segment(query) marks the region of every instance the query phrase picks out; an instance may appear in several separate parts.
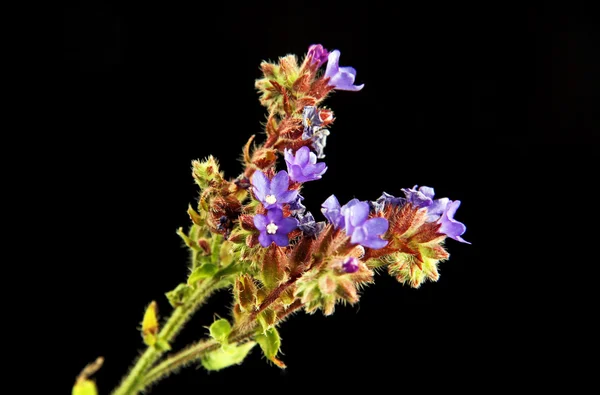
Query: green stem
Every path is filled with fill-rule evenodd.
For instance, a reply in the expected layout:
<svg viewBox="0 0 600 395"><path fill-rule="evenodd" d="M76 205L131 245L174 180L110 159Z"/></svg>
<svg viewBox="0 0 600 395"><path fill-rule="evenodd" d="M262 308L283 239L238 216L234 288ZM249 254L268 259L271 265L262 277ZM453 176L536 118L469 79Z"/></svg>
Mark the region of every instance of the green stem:
<svg viewBox="0 0 600 395"><path fill-rule="evenodd" d="M158 339L162 340L167 343L171 342L193 314L219 285L218 276L214 278L210 278L199 284L195 291L191 294L189 299L182 305L176 308L158 335ZM155 346L149 346L137 361L126 377L124 378L119 387L114 390L113 395L134 395L139 393L143 387L143 379L146 372L166 351Z"/></svg>
<svg viewBox="0 0 600 395"><path fill-rule="evenodd" d="M207 353L219 349L221 345L215 339L206 339L198 342L194 344L174 355L166 359L148 372L144 378L143 383L143 389L153 384L172 373L192 362L199 359ZM256 324L242 333L237 334L235 337L229 339L229 344L238 343L248 339L255 335L256 329Z"/></svg>
<svg viewBox="0 0 600 395"><path fill-rule="evenodd" d="M151 385L166 377L170 374L185 366L189 363L199 359L207 353L219 349L220 344L213 339L209 339L200 341L179 352L171 356L150 370L144 378L143 385L143 389ZM230 335L228 340L230 344L240 343L256 335L257 325L256 319L249 326L245 326L244 329L234 327ZM298 299L284 312L278 318L279 323L284 320L292 313L303 307L302 302Z"/></svg>

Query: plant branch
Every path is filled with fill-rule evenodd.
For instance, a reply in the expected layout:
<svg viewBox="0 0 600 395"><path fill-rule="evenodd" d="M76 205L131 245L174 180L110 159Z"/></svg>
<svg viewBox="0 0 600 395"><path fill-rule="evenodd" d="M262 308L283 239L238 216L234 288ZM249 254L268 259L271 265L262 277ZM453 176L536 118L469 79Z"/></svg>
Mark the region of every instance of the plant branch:
<svg viewBox="0 0 600 395"><path fill-rule="evenodd" d="M175 309L158 335L158 339L168 343L173 340L193 314L219 285L218 277L207 279L198 285L196 289L185 303ZM113 395L134 395L139 393L142 389L143 379L146 372L164 353L166 350L160 348L155 345L147 348L118 387L114 390Z"/></svg>
<svg viewBox="0 0 600 395"><path fill-rule="evenodd" d="M221 346L215 339L204 339L169 357L149 371L144 378L142 388L145 388L155 383L189 364L190 363L199 359L203 356L212 351L218 350ZM230 344L236 344L244 341L254 336L256 331L256 325L253 325L252 327L228 339Z"/></svg>

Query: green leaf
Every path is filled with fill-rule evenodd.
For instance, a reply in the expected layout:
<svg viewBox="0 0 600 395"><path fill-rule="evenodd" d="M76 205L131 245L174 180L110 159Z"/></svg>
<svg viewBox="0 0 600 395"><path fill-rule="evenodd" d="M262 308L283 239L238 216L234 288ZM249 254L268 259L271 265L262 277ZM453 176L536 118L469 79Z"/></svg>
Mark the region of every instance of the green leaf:
<svg viewBox="0 0 600 395"><path fill-rule="evenodd" d="M171 306L175 308L185 303L185 302L192 293L192 288L185 284L181 283L174 290L170 291L165 294L169 301Z"/></svg>
<svg viewBox="0 0 600 395"><path fill-rule="evenodd" d="M87 380L83 380L77 381L72 390L72 395L98 395L97 388L94 382L86 379Z"/></svg>
<svg viewBox="0 0 600 395"><path fill-rule="evenodd" d="M208 263L206 263L201 266L193 270L188 279L188 285L192 285L202 279L212 277L218 270L217 265Z"/></svg>
<svg viewBox="0 0 600 395"><path fill-rule="evenodd" d="M257 335L255 338L256 342L258 342L264 354L267 358L271 360L278 354L280 347L281 343L279 335L277 329L273 327L273 328L268 329L265 333Z"/></svg>
<svg viewBox="0 0 600 395"><path fill-rule="evenodd" d="M199 250L199 248L196 242L194 241L184 233L183 228L180 227L177 231L176 233L180 236L186 245L190 248L195 250Z"/></svg>
<svg viewBox="0 0 600 395"><path fill-rule="evenodd" d="M220 343L226 343L229 335L232 329L230 323L225 319L220 319L212 323L209 330L212 337Z"/></svg>
<svg viewBox="0 0 600 395"><path fill-rule="evenodd" d="M239 346L227 346L207 354L201 358L201 362L204 368L208 370L218 370L241 363L250 351L256 344L255 342L249 342Z"/></svg>
<svg viewBox="0 0 600 395"><path fill-rule="evenodd" d="M168 342L163 339L159 338L156 341L155 346L158 350L163 351L170 351L171 349L171 347Z"/></svg>

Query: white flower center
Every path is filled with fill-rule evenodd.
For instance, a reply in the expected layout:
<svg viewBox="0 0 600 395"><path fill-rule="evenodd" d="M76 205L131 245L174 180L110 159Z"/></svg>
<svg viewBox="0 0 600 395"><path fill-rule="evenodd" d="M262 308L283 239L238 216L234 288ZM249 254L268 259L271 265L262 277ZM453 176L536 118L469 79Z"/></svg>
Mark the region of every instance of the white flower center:
<svg viewBox="0 0 600 395"><path fill-rule="evenodd" d="M278 228L278 226L272 222L266 226L267 233L270 234L275 234Z"/></svg>
<svg viewBox="0 0 600 395"><path fill-rule="evenodd" d="M268 195L265 197L265 201L269 204L275 204L277 201L276 197L273 195Z"/></svg>

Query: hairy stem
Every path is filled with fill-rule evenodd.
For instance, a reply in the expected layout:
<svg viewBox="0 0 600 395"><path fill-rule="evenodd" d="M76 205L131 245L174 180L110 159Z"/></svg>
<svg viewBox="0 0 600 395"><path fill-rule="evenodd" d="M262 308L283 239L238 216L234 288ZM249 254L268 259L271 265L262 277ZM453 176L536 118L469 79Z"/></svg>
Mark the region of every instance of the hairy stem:
<svg viewBox="0 0 600 395"><path fill-rule="evenodd" d="M200 284L185 303L175 309L158 335L158 339L168 343L172 341L192 315L196 311L212 292L218 288L218 277L207 279ZM139 358L127 376L124 378L119 387L114 390L113 395L134 395L139 393L143 387L143 378L148 369L163 355L165 351L155 346L149 346Z"/></svg>
<svg viewBox="0 0 600 395"><path fill-rule="evenodd" d="M209 339L200 341L173 355L151 369L144 378L143 383L143 389L157 382L163 378L192 362L200 358L210 352L219 349L221 345L215 339ZM242 332L229 339L229 344L239 343L248 339L254 336L256 331L256 324Z"/></svg>

